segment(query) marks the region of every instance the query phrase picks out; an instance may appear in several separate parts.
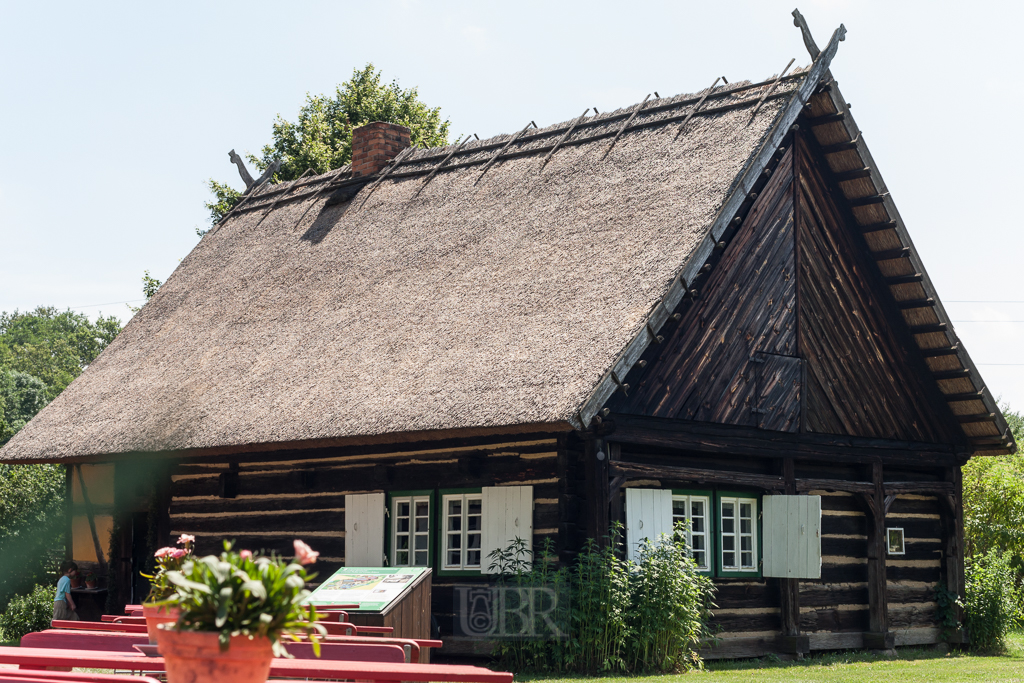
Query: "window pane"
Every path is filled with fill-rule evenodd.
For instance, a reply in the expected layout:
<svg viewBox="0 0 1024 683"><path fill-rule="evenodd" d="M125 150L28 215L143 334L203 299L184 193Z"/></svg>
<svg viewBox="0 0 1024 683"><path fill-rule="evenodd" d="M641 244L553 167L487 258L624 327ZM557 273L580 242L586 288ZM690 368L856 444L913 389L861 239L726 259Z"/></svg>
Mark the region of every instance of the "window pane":
<svg viewBox="0 0 1024 683"><path fill-rule="evenodd" d="M691 543L691 547L693 551L701 551L705 549L705 537L702 535L693 535Z"/></svg>
<svg viewBox="0 0 1024 683"><path fill-rule="evenodd" d="M417 517L415 521L416 523L416 531L419 533L423 533L429 530L428 524L429 520L427 517Z"/></svg>
<svg viewBox="0 0 1024 683"><path fill-rule="evenodd" d="M752 523L750 519L741 519L740 524L740 532L744 534L751 534Z"/></svg>
<svg viewBox="0 0 1024 683"><path fill-rule="evenodd" d="M691 517L702 517L705 515L704 508L704 500L692 500L691 503Z"/></svg>
<svg viewBox="0 0 1024 683"><path fill-rule="evenodd" d="M744 552L741 553L742 561L742 567L753 567L752 553Z"/></svg>
<svg viewBox="0 0 1024 683"><path fill-rule="evenodd" d="M479 516L471 517L473 516L467 518L467 529L471 531L480 531L482 528L482 518Z"/></svg>
<svg viewBox="0 0 1024 683"><path fill-rule="evenodd" d="M735 512L734 503L730 502L722 502L722 517L735 517Z"/></svg>
<svg viewBox="0 0 1024 683"><path fill-rule="evenodd" d="M701 517L693 517L691 520L691 526L692 532L696 534L705 532L705 520Z"/></svg>
<svg viewBox="0 0 1024 683"><path fill-rule="evenodd" d="M427 551L421 551L417 550L415 554L416 560L416 566L426 566L428 562L428 556Z"/></svg>
<svg viewBox="0 0 1024 683"><path fill-rule="evenodd" d="M461 515L462 501L458 499L450 499L448 502L448 515Z"/></svg>
<svg viewBox="0 0 1024 683"><path fill-rule="evenodd" d="M730 551L735 550L735 537L731 536L723 536L722 540L722 544L723 550Z"/></svg>
<svg viewBox="0 0 1024 683"><path fill-rule="evenodd" d="M457 550L453 550L448 552L448 557L447 564L450 566L457 566L461 565L461 552Z"/></svg>
<svg viewBox="0 0 1024 683"><path fill-rule="evenodd" d="M675 499L672 504L673 506L673 516L682 517L686 517L686 499Z"/></svg>
<svg viewBox="0 0 1024 683"><path fill-rule="evenodd" d="M749 536L741 536L740 542L740 546L741 550L746 551L752 551L752 538Z"/></svg>
<svg viewBox="0 0 1024 683"><path fill-rule="evenodd" d="M397 549L402 550L407 550L409 547L409 537L406 535L396 537L396 545Z"/></svg>
<svg viewBox="0 0 1024 683"><path fill-rule="evenodd" d="M421 535L417 534L415 537L415 548L418 550L424 550L428 548L428 535Z"/></svg>
<svg viewBox="0 0 1024 683"><path fill-rule="evenodd" d="M405 516L405 517L409 516L410 510L410 504L407 502L399 502L397 506L397 515L400 517Z"/></svg>
<svg viewBox="0 0 1024 683"><path fill-rule="evenodd" d="M467 536L468 547L471 549L476 548L481 548L481 540L482 536L479 534L471 534Z"/></svg>
<svg viewBox="0 0 1024 683"><path fill-rule="evenodd" d="M467 499L468 514L473 515L478 515L482 514L482 499L478 498L474 499Z"/></svg>
<svg viewBox="0 0 1024 683"><path fill-rule="evenodd" d="M744 518L751 518L751 503L740 503L740 516Z"/></svg>
<svg viewBox="0 0 1024 683"><path fill-rule="evenodd" d="M416 501L416 517L426 517L428 514L428 501Z"/></svg>
<svg viewBox="0 0 1024 683"><path fill-rule="evenodd" d="M698 567L703 568L707 566L705 562L705 558L706 556L704 551L699 551L695 550L693 553L693 558Z"/></svg>
<svg viewBox="0 0 1024 683"><path fill-rule="evenodd" d="M466 566L480 567L481 553L478 549L477 551L471 550L467 552Z"/></svg>
<svg viewBox="0 0 1024 683"><path fill-rule="evenodd" d="M462 546L462 538L461 534L448 534L448 545L449 549L460 549Z"/></svg>
<svg viewBox="0 0 1024 683"><path fill-rule="evenodd" d="M402 566L408 565L408 561L409 555L408 551L399 551L396 555L396 564Z"/></svg>
<svg viewBox="0 0 1024 683"><path fill-rule="evenodd" d="M734 520L731 518L727 518L723 517L722 522L722 532L726 534L730 534L734 533Z"/></svg>
<svg viewBox="0 0 1024 683"><path fill-rule="evenodd" d="M399 518L396 523L397 531L400 533L407 533L410 527L409 524L409 518Z"/></svg>
<svg viewBox="0 0 1024 683"><path fill-rule="evenodd" d="M731 552L723 552L723 565L726 567L735 567L735 553Z"/></svg>
<svg viewBox="0 0 1024 683"><path fill-rule="evenodd" d="M457 531L461 530L461 523L462 519L461 516L452 516L448 518L448 531Z"/></svg>

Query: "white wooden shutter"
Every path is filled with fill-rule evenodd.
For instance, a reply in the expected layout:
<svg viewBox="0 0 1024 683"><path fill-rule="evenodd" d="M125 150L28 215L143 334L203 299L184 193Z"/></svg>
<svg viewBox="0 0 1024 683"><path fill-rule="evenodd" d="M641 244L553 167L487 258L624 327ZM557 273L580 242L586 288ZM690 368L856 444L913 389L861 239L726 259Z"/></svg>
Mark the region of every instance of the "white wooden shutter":
<svg viewBox="0 0 1024 683"><path fill-rule="evenodd" d="M372 493L370 494L349 494L345 496L345 565L351 567L383 567L385 535L384 525L385 511L385 493Z"/></svg>
<svg viewBox="0 0 1024 683"><path fill-rule="evenodd" d="M640 542L644 539L650 539L652 543L656 543L662 534L672 534L672 490L652 489L626 488L626 536L629 559L637 561Z"/></svg>
<svg viewBox="0 0 1024 683"><path fill-rule="evenodd" d="M821 575L821 496L791 496L763 496L763 576L768 577L819 579Z"/></svg>
<svg viewBox="0 0 1024 683"><path fill-rule="evenodd" d="M507 548L517 537L523 540L528 551L532 551L533 525L533 486L528 486L482 487L482 522L483 530L481 542L482 547L481 570L483 574L497 573L490 568L493 560L489 556L494 550Z"/></svg>

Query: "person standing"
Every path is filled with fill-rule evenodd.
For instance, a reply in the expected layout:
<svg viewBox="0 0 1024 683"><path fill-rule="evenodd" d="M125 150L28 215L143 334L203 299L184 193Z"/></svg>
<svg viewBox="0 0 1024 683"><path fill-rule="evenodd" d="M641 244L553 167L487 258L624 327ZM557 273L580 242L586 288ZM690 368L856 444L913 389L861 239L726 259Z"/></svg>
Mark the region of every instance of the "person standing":
<svg viewBox="0 0 1024 683"><path fill-rule="evenodd" d="M58 581L54 604L53 620L79 620L76 610L76 606L71 595L71 579L77 575L78 569L77 564L71 561L65 561L61 564L62 576Z"/></svg>

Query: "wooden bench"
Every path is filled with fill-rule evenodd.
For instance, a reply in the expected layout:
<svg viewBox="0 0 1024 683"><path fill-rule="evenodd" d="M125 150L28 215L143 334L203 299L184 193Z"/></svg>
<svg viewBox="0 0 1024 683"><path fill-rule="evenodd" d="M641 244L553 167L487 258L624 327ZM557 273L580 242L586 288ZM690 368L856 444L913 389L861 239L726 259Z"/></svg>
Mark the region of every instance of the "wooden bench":
<svg viewBox="0 0 1024 683"><path fill-rule="evenodd" d="M512 673L491 671L480 666L339 661L320 659L287 659L279 658L272 661L270 673L271 677L371 681L416 681L442 683L512 683ZM0 664L14 664L25 667L74 667L159 672L165 669L163 658L129 654L80 650L57 650L23 647L0 647Z"/></svg>

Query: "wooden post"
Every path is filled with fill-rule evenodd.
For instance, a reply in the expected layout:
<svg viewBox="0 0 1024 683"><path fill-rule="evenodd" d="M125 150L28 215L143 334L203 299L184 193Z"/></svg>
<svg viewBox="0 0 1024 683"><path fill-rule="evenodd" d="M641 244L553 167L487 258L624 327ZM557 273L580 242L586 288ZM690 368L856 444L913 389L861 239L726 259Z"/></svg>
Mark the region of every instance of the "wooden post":
<svg viewBox="0 0 1024 683"><path fill-rule="evenodd" d="M604 440L598 437L593 432L588 432L583 435L585 446L585 467L587 536L596 540L602 548L606 543L609 529L609 507L608 503L609 493L609 458Z"/></svg>
<svg viewBox="0 0 1024 683"><path fill-rule="evenodd" d="M939 496L944 512L944 531L945 579L947 590L953 592L962 600L965 595L965 574L964 565L965 545L963 519L962 484L962 471L958 465L946 469L946 480L954 484L953 494ZM958 605L954 607L957 620L961 625L961 630L950 635L950 642L967 643L967 636L962 627L964 616L962 607Z"/></svg>
<svg viewBox="0 0 1024 683"><path fill-rule="evenodd" d="M608 481L609 523L620 522L624 524L624 507L623 505L621 484L623 480ZM617 443L612 443L608 442L607 447L608 458L609 464L621 460L621 445ZM620 539L620 546L625 549L624 539Z"/></svg>
<svg viewBox="0 0 1024 683"><path fill-rule="evenodd" d="M809 637L800 637L800 616L799 579L779 578L782 629L778 648L785 653L801 655L809 652ZM796 486L793 457L787 457L782 460L782 472L785 483L785 491L787 495L796 495L797 491Z"/></svg>
<svg viewBox="0 0 1024 683"><path fill-rule="evenodd" d="M869 632L864 634L864 646L869 649L892 649L894 645L894 634L889 633L889 625L887 603L886 552L885 513L883 472L881 460L872 463L871 467L873 492L865 497L870 513L867 521L868 533L867 549L868 565L869 624Z"/></svg>

